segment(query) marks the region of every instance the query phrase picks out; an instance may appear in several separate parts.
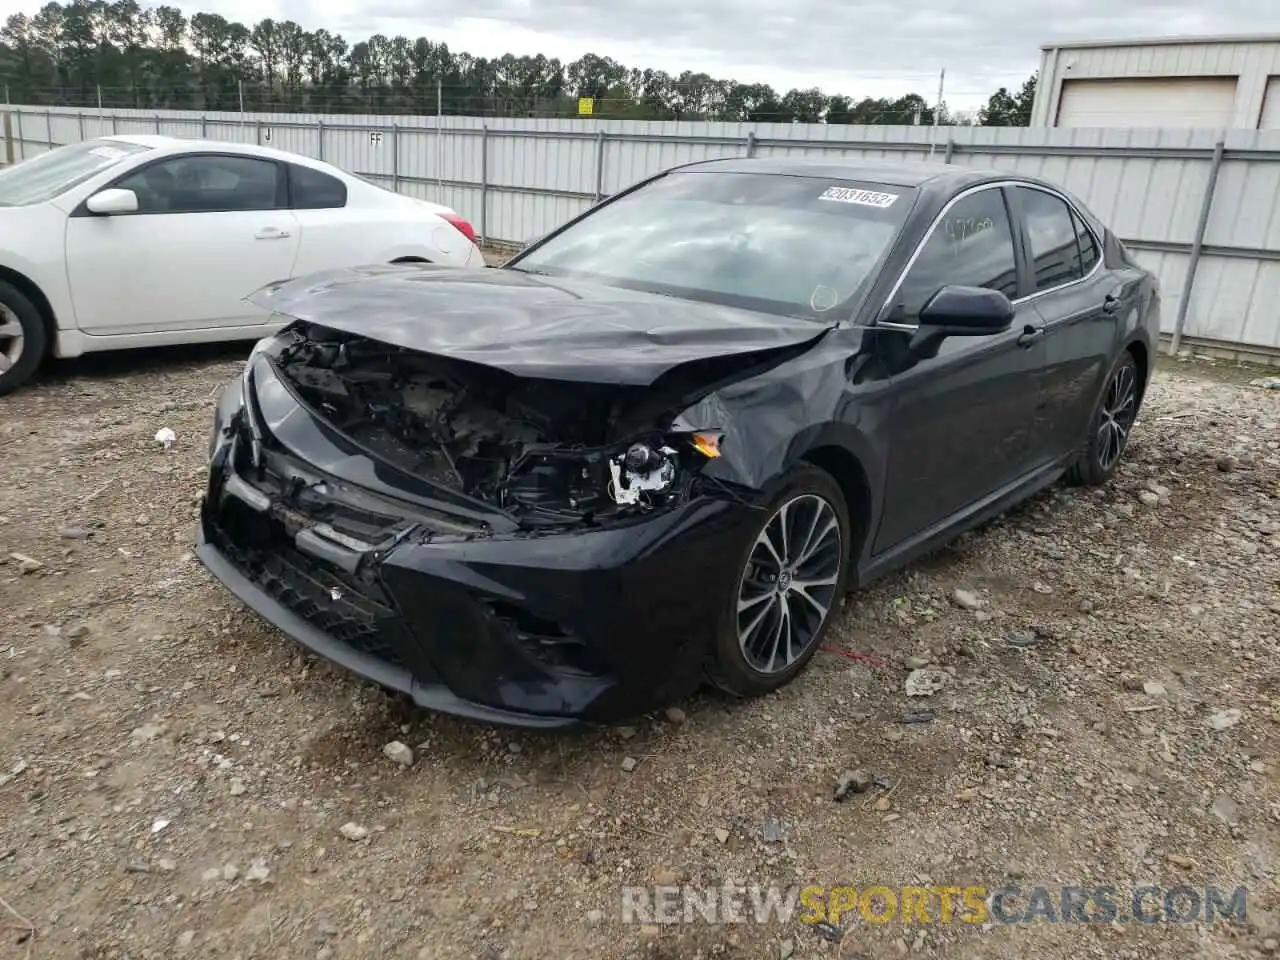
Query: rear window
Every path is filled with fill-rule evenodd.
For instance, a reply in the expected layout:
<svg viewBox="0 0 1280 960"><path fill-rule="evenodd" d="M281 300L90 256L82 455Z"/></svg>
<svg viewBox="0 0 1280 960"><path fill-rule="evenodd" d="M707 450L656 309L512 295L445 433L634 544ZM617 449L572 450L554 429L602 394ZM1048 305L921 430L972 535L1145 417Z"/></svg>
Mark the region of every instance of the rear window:
<svg viewBox="0 0 1280 960"><path fill-rule="evenodd" d="M0 206L20 206L45 202L53 199L92 177L117 165L130 156L148 151L150 147L118 140L95 139L56 148L48 152L0 169Z"/></svg>
<svg viewBox="0 0 1280 960"><path fill-rule="evenodd" d="M345 207L347 199L347 189L345 184L337 178L311 168L291 164L289 168L292 194L292 209L320 209Z"/></svg>
<svg viewBox="0 0 1280 960"><path fill-rule="evenodd" d="M685 171L670 174L612 202L516 260L510 268L553 276L578 277L629 288L821 320L862 295L898 232L914 199L914 190L869 183L776 175Z"/></svg>

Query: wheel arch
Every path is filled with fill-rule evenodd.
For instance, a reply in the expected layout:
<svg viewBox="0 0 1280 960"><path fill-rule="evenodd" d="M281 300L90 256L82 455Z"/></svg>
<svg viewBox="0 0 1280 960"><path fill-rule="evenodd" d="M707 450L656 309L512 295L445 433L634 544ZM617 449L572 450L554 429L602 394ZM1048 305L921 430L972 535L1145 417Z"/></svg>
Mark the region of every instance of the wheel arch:
<svg viewBox="0 0 1280 960"><path fill-rule="evenodd" d="M864 464L857 454L846 445L832 442L828 438L804 451L799 460L817 467L831 475L838 485L844 497L851 525L850 556L854 564L852 572L856 572L872 528L874 507L871 482Z"/></svg>
<svg viewBox="0 0 1280 960"><path fill-rule="evenodd" d="M32 303L40 313L46 331L46 353L55 352L58 333L57 318L50 301L38 284L21 272L0 264L0 282L6 282L22 292Z"/></svg>
<svg viewBox="0 0 1280 960"><path fill-rule="evenodd" d="M1138 337L1126 344L1125 350L1133 356L1139 371L1139 403L1144 397L1151 373L1151 364L1150 349L1147 343Z"/></svg>

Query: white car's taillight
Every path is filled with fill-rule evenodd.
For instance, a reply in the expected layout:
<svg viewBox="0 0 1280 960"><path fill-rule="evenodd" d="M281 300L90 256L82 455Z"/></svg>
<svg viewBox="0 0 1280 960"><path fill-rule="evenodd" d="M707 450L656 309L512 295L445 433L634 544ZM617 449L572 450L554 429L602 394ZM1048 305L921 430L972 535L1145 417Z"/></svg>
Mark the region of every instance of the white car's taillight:
<svg viewBox="0 0 1280 960"><path fill-rule="evenodd" d="M440 216L453 226L467 238L473 244L477 242L476 235L471 223L456 213L447 213Z"/></svg>

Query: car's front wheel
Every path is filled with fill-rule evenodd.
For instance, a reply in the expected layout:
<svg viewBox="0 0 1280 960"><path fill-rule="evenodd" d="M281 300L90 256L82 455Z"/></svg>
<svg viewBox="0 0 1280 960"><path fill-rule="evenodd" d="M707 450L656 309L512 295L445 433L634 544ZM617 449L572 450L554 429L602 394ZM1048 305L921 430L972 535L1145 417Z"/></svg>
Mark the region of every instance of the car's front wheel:
<svg viewBox="0 0 1280 960"><path fill-rule="evenodd" d="M740 697L758 696L784 686L804 668L820 645L844 594L850 554L850 525L847 507L839 485L826 471L805 464L789 472L738 564L737 591L722 610L715 649L707 670L708 679L721 690Z"/></svg>
<svg viewBox="0 0 1280 960"><path fill-rule="evenodd" d="M1069 473L1069 481L1086 485L1099 485L1106 482L1114 472L1127 445L1130 432L1136 420L1140 401L1140 374L1138 365L1132 353L1126 349L1113 368L1091 418L1087 446Z"/></svg>
<svg viewBox="0 0 1280 960"><path fill-rule="evenodd" d="M11 392L27 381L39 366L46 349L46 335L43 320L38 310L27 296L10 284L0 281L0 395Z"/></svg>

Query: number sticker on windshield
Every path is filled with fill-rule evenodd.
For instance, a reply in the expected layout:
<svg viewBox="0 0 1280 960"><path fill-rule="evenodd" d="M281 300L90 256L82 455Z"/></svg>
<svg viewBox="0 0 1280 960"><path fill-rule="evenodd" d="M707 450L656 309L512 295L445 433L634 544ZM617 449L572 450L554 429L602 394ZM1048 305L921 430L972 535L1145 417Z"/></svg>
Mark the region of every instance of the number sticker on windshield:
<svg viewBox="0 0 1280 960"><path fill-rule="evenodd" d="M824 200L870 206L881 208L888 208L898 199L898 195L867 190L833 186L828 188L817 199Z"/></svg>

